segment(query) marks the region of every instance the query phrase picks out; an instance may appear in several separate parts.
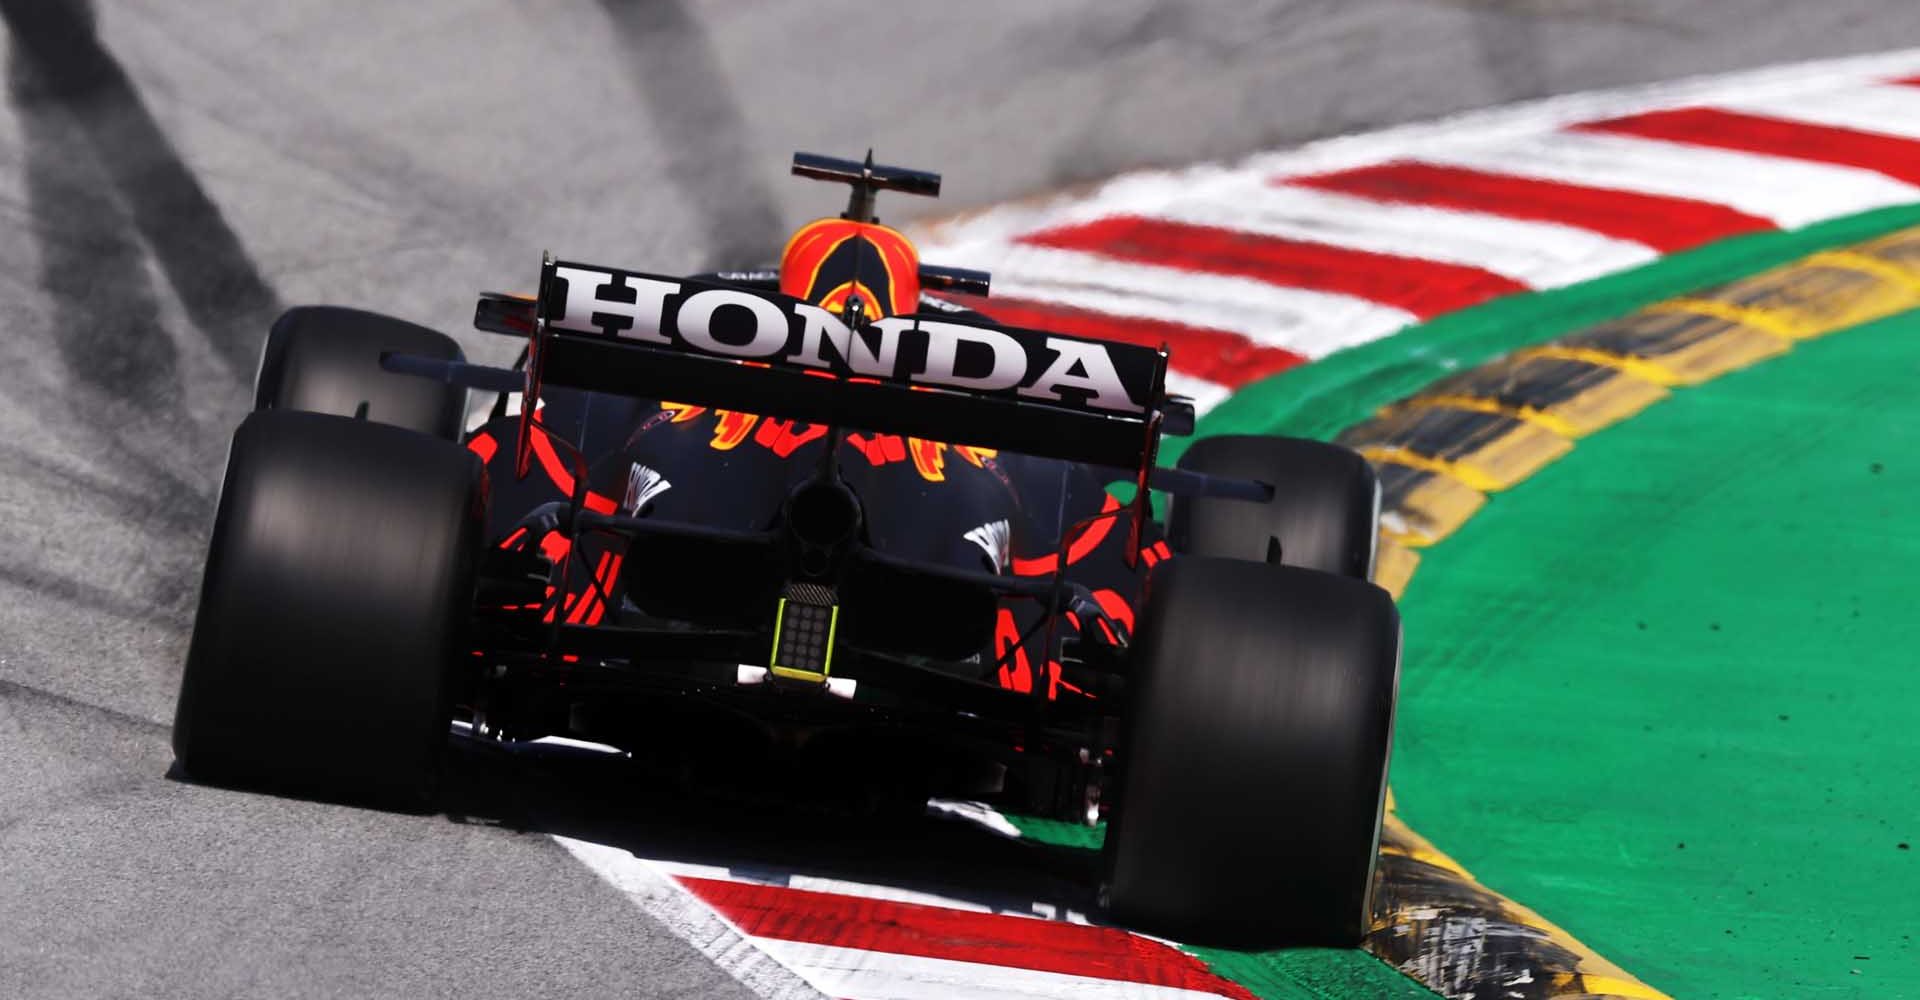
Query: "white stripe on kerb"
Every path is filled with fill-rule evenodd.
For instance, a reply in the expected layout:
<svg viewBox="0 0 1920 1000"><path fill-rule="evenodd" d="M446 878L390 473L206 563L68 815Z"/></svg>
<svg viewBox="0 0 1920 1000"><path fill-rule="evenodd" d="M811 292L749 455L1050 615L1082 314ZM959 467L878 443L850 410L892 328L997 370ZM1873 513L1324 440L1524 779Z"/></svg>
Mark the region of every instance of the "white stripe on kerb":
<svg viewBox="0 0 1920 1000"><path fill-rule="evenodd" d="M660 873L671 876L777 887L802 891L818 892L980 913L1006 912L1026 916L1033 914L1015 910L1001 911L985 904L938 894L889 886L883 886L827 877L787 873L756 875L752 870L674 861L653 860L647 863Z"/></svg>
<svg viewBox="0 0 1920 1000"><path fill-rule="evenodd" d="M1195 1000L1220 996L1215 993L1050 972L755 937L754 942L823 993L851 1000L1031 1000L1035 998L1069 998L1073 1000Z"/></svg>
<svg viewBox="0 0 1920 1000"><path fill-rule="evenodd" d="M1183 373L1177 370L1169 370L1165 386L1170 394L1188 397L1192 400L1196 416L1203 415L1225 400L1234 390L1225 385ZM1176 365L1178 358L1177 352L1174 357Z"/></svg>
<svg viewBox="0 0 1920 1000"><path fill-rule="evenodd" d="M1864 84L1795 95L1737 96L1716 105L1732 110L1772 117L1920 139L1920 87L1886 84Z"/></svg>
<svg viewBox="0 0 1920 1000"><path fill-rule="evenodd" d="M1235 189L1211 190L1207 199L1183 198L1153 215L1183 222L1374 252L1472 266L1513 278L1533 288L1559 287L1652 261L1658 256L1651 247L1564 225L1511 219L1488 214L1385 202L1300 187L1277 186L1257 180Z"/></svg>
<svg viewBox="0 0 1920 1000"><path fill-rule="evenodd" d="M928 261L940 262L946 247L974 241L1007 242L1020 233L1066 221L1108 214L1149 213L1181 196L1202 195L1209 184L1238 184L1244 177L1326 172L1376 164L1417 154L1424 158L1442 149L1483 146L1504 140L1534 136L1572 124L1660 108L1713 103L1734 98L1817 93L1848 84L1920 73L1920 48L1783 66L1554 97L1355 135L1326 138L1298 148L1256 155L1227 166L1216 164L1122 175L1092 191L1006 206L952 220L913 227ZM1782 222L1797 226L1817 218L1880 207L1888 201L1797 215ZM1635 189L1632 184L1575 180L1596 186ZM1506 173L1506 164L1486 168ZM1697 189L1680 197L1700 197Z"/></svg>
<svg viewBox="0 0 1920 1000"><path fill-rule="evenodd" d="M1451 145L1420 151L1413 159L1554 181L1670 196L1726 205L1790 228L1836 216L1920 200L1920 189L1868 170L1635 137L1574 132L1546 132L1472 146Z"/></svg>
<svg viewBox="0 0 1920 1000"><path fill-rule="evenodd" d="M1399 330L1416 320L1408 311L1341 294L1280 286L1255 279L1118 260L1088 252L1021 246L994 251L975 246L961 266L982 266L978 262L997 257L993 277L995 290L1006 297L1042 301L1121 316L1147 317L1241 334L1259 344L1287 349L1311 358Z"/></svg>
<svg viewBox="0 0 1920 1000"><path fill-rule="evenodd" d="M556 835L552 838L590 870L625 895L640 910L699 951L724 972L766 1000L826 1000L820 992L800 976L757 947L737 927L661 871L627 851Z"/></svg>
<svg viewBox="0 0 1920 1000"><path fill-rule="evenodd" d="M722 970L767 1000L820 1000L823 996L851 1000L1009 1000L1033 997L1064 997L1079 1000L1188 1000L1217 994L1091 977L750 936L675 881L674 875L734 881L753 881L724 868L640 859L625 850L555 835L554 840L643 911L701 952ZM816 877L796 876L785 881L785 887L979 912L1005 912L969 902L917 892ZM1085 923L1085 918L1074 913L1072 922Z"/></svg>
<svg viewBox="0 0 1920 1000"><path fill-rule="evenodd" d="M1091 924L1084 913L1074 909L1058 904L1035 900L1001 899L998 905L918 890L819 876L785 872L758 874L751 870L673 861L649 860L647 864L657 872L668 876L766 886L978 913L990 913L1023 918L1039 918L1083 925Z"/></svg>

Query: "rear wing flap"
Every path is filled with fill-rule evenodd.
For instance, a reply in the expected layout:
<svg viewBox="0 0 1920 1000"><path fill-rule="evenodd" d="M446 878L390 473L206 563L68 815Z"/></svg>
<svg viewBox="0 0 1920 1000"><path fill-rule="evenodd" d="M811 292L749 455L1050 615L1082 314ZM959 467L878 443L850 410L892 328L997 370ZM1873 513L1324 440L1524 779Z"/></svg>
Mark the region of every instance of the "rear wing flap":
<svg viewBox="0 0 1920 1000"><path fill-rule="evenodd" d="M529 338L522 411L530 419L543 384L674 401L1136 470L1145 478L1162 432L1191 433L1192 404L1165 392L1167 353L1162 349L920 315L845 324L837 314L769 290L554 260L548 256L536 298L483 295L474 315L477 328Z"/></svg>

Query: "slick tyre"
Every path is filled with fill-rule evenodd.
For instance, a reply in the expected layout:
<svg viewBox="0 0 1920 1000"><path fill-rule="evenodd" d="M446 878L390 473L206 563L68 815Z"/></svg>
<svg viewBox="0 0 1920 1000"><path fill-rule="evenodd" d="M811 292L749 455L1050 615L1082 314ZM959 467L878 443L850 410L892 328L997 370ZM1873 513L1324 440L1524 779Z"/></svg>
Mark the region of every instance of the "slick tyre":
<svg viewBox="0 0 1920 1000"><path fill-rule="evenodd" d="M345 417L276 410L250 414L234 436L210 547L173 730L176 760L195 780L339 801L412 809L430 807L447 734L452 683L473 598L484 511L479 462L462 447L410 431Z"/></svg>
<svg viewBox="0 0 1920 1000"><path fill-rule="evenodd" d="M1235 499L1178 496L1169 500L1167 519L1168 543L1178 553L1266 562L1277 538L1282 564L1370 580L1378 527L1379 502L1378 479L1370 464L1353 450L1324 442L1275 436L1220 436L1198 440L1181 456L1178 467L1215 476L1257 480L1275 486L1274 498L1263 504Z"/></svg>
<svg viewBox="0 0 1920 1000"><path fill-rule="evenodd" d="M1307 569L1182 555L1155 569L1129 660L1129 694L1118 750L1118 796L1105 847L1107 900L1114 919L1146 931L1196 943L1258 948L1304 944L1352 946L1368 928L1397 683L1400 628L1397 612L1388 594L1364 582Z"/></svg>
<svg viewBox="0 0 1920 1000"><path fill-rule="evenodd" d="M264 347L255 389L255 410L283 409L357 417L364 404L366 419L454 441L459 436L466 402L466 389L415 376L388 372L381 367L381 354L391 352L458 361L465 358L456 342L437 331L379 314L334 306L303 306L287 310L273 325Z"/></svg>

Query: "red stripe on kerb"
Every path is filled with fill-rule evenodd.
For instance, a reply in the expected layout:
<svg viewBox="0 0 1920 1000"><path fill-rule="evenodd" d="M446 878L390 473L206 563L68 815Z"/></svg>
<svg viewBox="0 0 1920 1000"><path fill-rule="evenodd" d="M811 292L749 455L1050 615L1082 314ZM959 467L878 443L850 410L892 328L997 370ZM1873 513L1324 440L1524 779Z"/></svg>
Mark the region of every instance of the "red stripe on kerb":
<svg viewBox="0 0 1920 1000"><path fill-rule="evenodd" d="M1483 213L1518 219L1556 223L1635 242L1669 253L1723 237L1775 228L1771 221L1723 205L1681 198L1563 183L1418 162L1394 162L1324 174L1274 179L1272 183L1302 186L1377 200Z"/></svg>
<svg viewBox="0 0 1920 1000"><path fill-rule="evenodd" d="M1896 85L1913 86L1920 87L1920 76L1916 76L1887 81Z"/></svg>
<svg viewBox="0 0 1920 1000"><path fill-rule="evenodd" d="M1198 959L1162 943L1118 929L737 882L680 876L679 882L750 936L861 950L966 962L1204 992L1244 1000L1256 1000L1251 992L1208 971Z"/></svg>
<svg viewBox="0 0 1920 1000"><path fill-rule="evenodd" d="M1233 387L1294 367L1305 360L1302 356L1283 349L1259 345L1240 334L1145 317L1117 316L1050 303L1004 298L981 299L970 296L951 296L1005 324L1065 334L1170 349L1170 365L1177 371Z"/></svg>
<svg viewBox="0 0 1920 1000"><path fill-rule="evenodd" d="M1627 135L1872 170L1905 182L1920 184L1920 141L1866 131L1701 107L1658 111L1572 126L1584 131Z"/></svg>
<svg viewBox="0 0 1920 1000"><path fill-rule="evenodd" d="M1469 306L1497 296L1528 290L1510 278L1473 267L1143 217L1120 216L1028 234L1020 242L1092 253L1181 269L1252 278L1281 286L1342 294L1404 309L1423 318Z"/></svg>

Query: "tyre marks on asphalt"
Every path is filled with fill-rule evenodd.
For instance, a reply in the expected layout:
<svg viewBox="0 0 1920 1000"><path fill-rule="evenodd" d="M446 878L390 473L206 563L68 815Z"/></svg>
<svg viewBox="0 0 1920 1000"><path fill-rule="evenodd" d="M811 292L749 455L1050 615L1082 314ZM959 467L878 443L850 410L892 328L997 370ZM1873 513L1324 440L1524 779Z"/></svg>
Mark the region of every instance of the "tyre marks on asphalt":
<svg viewBox="0 0 1920 1000"><path fill-rule="evenodd" d="M78 498L119 530L179 542L169 550L149 546L145 558L104 566L71 551L60 528L76 524L72 505L34 513L38 537L0 557L0 580L49 597L58 605L97 611L136 623L183 629L193 595L178 582L190 576L215 486L206 472L223 436L210 429L232 416L224 405L204 406L184 393L210 366L235 383L251 379L264 326L278 308L278 298L204 188L163 131L119 61L101 44L89 5L0 0L10 50L8 94L20 127L28 229L38 250L43 310L20 317L39 336L13 345L24 377L13 401L36 431L0 444L0 457L14 474L46 484L51 495ZM176 302L199 339L176 336L162 320Z"/></svg>
<svg viewBox="0 0 1920 1000"><path fill-rule="evenodd" d="M1416 227L1404 252L1394 252L1378 242L1392 227L1345 231L1338 228L1339 213L1321 210L1295 195L1276 195L1262 211L1264 222L1240 231L1217 213L1218 205L1134 208L1054 226L1058 233L1072 234L1071 246L1051 246L1079 256L1051 258L1066 265L1051 273L1036 268L1024 275L1017 261L1002 270L1002 287L1022 288L1028 309L1068 309L1107 317L1117 330L1127 323L1158 322L1158 328L1128 327L1133 336L1167 335L1170 342L1218 354L1199 380L1226 387L1269 374L1294 358L1312 358L1340 346L1391 333L1416 317L1455 307L1445 296L1473 302L1490 295L1578 279L1561 258L1542 255L1538 264L1489 257L1484 266L1462 265L1458 260L1465 252L1455 230L1444 233L1454 248L1439 255L1435 245L1420 246ZM250 370L250 350L238 350L246 330L259 331L272 311L272 292L252 267L237 239L155 124L130 82L82 21L64 21L51 52L63 45L80 45L78 58L70 64L87 70L51 91L71 90L51 107L63 116L75 102L85 103L89 121L116 123L113 131L66 131L48 127L37 133L57 154L42 158L38 190L58 190L80 174L60 168L70 160L120 154L110 162L96 162L94 178L85 182L86 208L110 222L96 238L114 260L136 261L144 243L184 308L214 339L215 351L241 376ZM1717 321L1726 328L1726 336L1676 335L1665 352L1643 346L1638 354L1612 341L1568 339L1542 348L1536 359L1585 367L1537 377L1548 384L1561 377L1585 387L1566 398L1544 399L1520 390L1502 393L1465 383L1400 409L1403 433L1386 439L1432 468L1386 461L1397 469L1425 475L1424 488L1436 492L1449 483L1455 503L1468 503L1458 486L1485 500L1479 487L1498 488L1525 475L1528 462L1540 462L1536 448L1515 448L1514 436L1560 435L1569 426L1589 432L1646 395L1615 391L1618 385L1665 386L1658 378L1611 379L1599 377L1604 372L1662 371L1677 379L1732 358L1755 358L1752 333L1778 341L1790 324L1818 315L1824 323L1858 314L1809 310L1787 292L1758 286L1745 298L1708 298L1649 314L1683 325ZM1537 178L1552 171L1514 153L1539 138L1548 150L1604 149L1631 165L1658 162L1658 169L1640 170L1647 186L1622 192L1621 209L1630 197L1691 197L1687 218L1705 219L1697 233L1631 239L1598 225L1573 225L1595 249L1615 251L1624 265L1639 253L1617 254L1621 243L1653 253L1691 239L1711 239L1730 225L1729 214L1750 211L1782 224L1795 224L1839 211L1912 199L1914 191L1897 172L1888 176L1857 166L1789 164L1777 149L1756 155L1751 150L1691 149L1664 137L1593 135L1558 128L1513 140L1485 141L1458 155L1462 158L1484 157L1503 178ZM753 890L754 907L740 908L741 891L707 884L675 878L673 891L688 894L724 925L747 926L757 931L725 946L771 956L771 965L806 970L821 984L849 996L899 993L903 983L928 995L947 995L962 982L1007 991L1035 986L1016 975L925 964L959 960L880 949L881 937L866 938L875 948L845 947L808 940L785 906L794 890ZM1428 980L1460 996L1460 985L1493 976L1509 977L1486 985L1510 987L1533 967L1487 959L1484 910L1510 904L1489 901L1485 890L1466 882L1469 901L1458 911L1422 924L1418 911L1408 911L1406 924L1394 923L1395 938L1374 948L1386 955L1395 944L1407 944L1405 967L1424 969ZM1338 191L1371 202L1367 214L1375 224L1393 221L1384 205L1410 205L1432 209L1435 226L1461 222L1461 214L1477 215L1489 232L1502 220L1544 221L1569 227L1568 218L1538 219L1538 188L1532 191L1536 204L1503 212L1495 205L1465 206L1458 175L1452 185L1427 183L1426 194ZM1548 940L1557 951L1542 960L1574 965L1572 971L1550 979L1529 979L1557 992L1574 988L1644 997L1627 978L1616 979L1565 942L1524 919L1513 919L1515 940ZM49 291L70 309L94 308L109 316L154 316L159 310L159 293L149 280L103 305L84 287L57 289L48 275ZM181 363L180 353L154 324L152 342L139 345L154 356L108 378L150 380L127 388L127 395L165 396L166 373ZM1465 294L1457 288L1410 289L1395 278L1378 284L1353 264L1406 263L1428 274L1476 281ZM1405 870L1401 880L1411 885L1423 878L1441 878L1455 869L1403 841L1404 828L1390 827L1384 871L1394 872L1397 856L1427 867ZM1883 247L1852 257L1832 257L1821 267L1830 288L1858 282L1854 275L1884 276ZM738 224L741 245L764 246L764 238L745 235L773 213L768 202L755 209L749 196L741 213L722 230L727 239ZM1239 289L1241 314L1230 321L1196 322L1193 317L1221 311L1196 293L1225 288ZM723 177L719 183L701 173L704 197L722 200L751 188ZM27 5L21 0L2 0L0 9L18 40ZM219 274L201 277L183 270L192 254L205 254ZM264 310L250 325L221 325L227 311ZM874 954L901 955L887 978L874 978ZM1475 448L1450 452L1440 443L1449 433L1469 436ZM1050 247L1046 238L1012 243L1036 260ZM1252 176L1257 183L1287 183L1291 174L1262 168ZM872 917L849 916L841 903L834 919L858 931ZM1567 173L1596 172L1591 163L1574 154ZM175 212L187 217L179 232L155 230L156 220L179 226ZM1387 319L1353 329L1348 320L1355 315ZM1176 965L1191 960L1170 948L1161 958ZM1162 243L1178 251L1171 260L1152 251ZM723 218L741 201L710 207ZM119 502L130 506L142 502L139 493L126 493ZM1469 468L1481 479L1466 483L1460 470ZM21 99L23 121L37 110ZM619 25L622 9L609 3L609 12ZM711 51L693 53L711 68ZM723 154L732 149L724 135L716 148ZM1125 932L1090 927L1092 933L1121 935ZM1230 983L1211 992L1234 996ZM1748 168L1733 176L1724 172L1729 165ZM86 254L88 266L98 268L98 255ZM34 60L16 58L16 72ZM1439 153L1428 163L1452 163ZM1630 168L1608 177L1637 176ZM1270 325L1263 321L1277 317L1293 320ZM136 338L144 331L135 328L122 336ZM30 81L22 94L32 97L34 82ZM1034 921L1031 917L1006 916L1005 920ZM1291 313L1274 305L1282 301L1293 307ZM1816 184L1811 196L1799 185ZM59 120L48 117L36 123L44 126ZM1753 176L1767 180L1765 184L1748 183ZM1247 176L1232 179L1244 188ZM1123 228L1108 219L1127 219ZM1824 199L1807 208L1807 198ZM904 948L899 938L886 941Z"/></svg>
<svg viewBox="0 0 1920 1000"><path fill-rule="evenodd" d="M418 863L395 866L384 862L412 846L448 839L441 833L423 837L424 827L403 826L391 844L376 843L349 857L348 868L364 866L368 857L383 859L372 881L387 880L392 888L418 888L413 874L473 870L492 872L492 881L435 897L405 918L388 921L362 919L370 908L342 902L342 884L332 884L318 910L303 903L285 910L272 908L271 900L297 900L317 887L298 878L279 880L274 873L299 872L317 859L337 854L342 836L359 843L376 817L338 814L304 806L193 789L163 788L139 815L142 821L130 827L104 812L43 843L41 849L15 841L22 851L48 858L71 856L79 845L90 845L101 857L151 858L154 844L176 844L191 848L157 869L114 868L104 878L69 882L35 900L30 889L24 901L46 902L46 911L67 913L72 924L37 924L31 919L12 925L22 932L3 936L19 943L55 941L51 961L79 965L147 965L130 957L164 939L166 953L192 960L142 970L134 979L153 992L191 996L219 980L208 956L224 961L237 952L244 965L255 968L254 978L236 981L295 989L340 982L337 972L330 979L322 960L327 950L340 951L337 935L354 931L338 926L315 938L309 930L344 912L353 911L355 927L372 929L354 956L356 966L375 976L428 963L469 969L483 980L512 986L516 970L546 988L567 987L568 970L590 969L573 987L590 991L616 983L644 981L654 989L673 990L677 986L654 954L635 950L627 927L587 908L568 909L576 898L566 891L543 895L536 887L553 881L564 891L571 883L540 867L501 867L502 857L512 858L517 840L505 837L468 856L425 856ZM483 159L469 167L480 175L425 169L378 129L363 131L348 123L359 120L367 104L355 105L338 80L322 77L312 93L301 90L300 76L278 62L287 49L241 32L244 43L222 48L234 35L216 29L217 10L155 13L159 8L126 7L113 12L117 24L137 20L168 27L165 43L190 57L168 68L176 71L192 62L194 71L214 71L178 88L175 96L190 101L195 92L227 91L246 114L228 116L229 107L203 108L181 105L189 114L205 113L225 125L250 129L260 146L276 149L278 158L259 173L273 175L276 186L303 167L319 168L360 196L350 207L353 212L384 215L398 228L417 234L438 228L452 242L470 243L479 236L517 231L496 199L487 198L489 164ZM19 437L1 447L8 480L34 480L28 496L31 506L15 523L15 529L53 534L71 529L67 525L43 523L38 515L71 506L98 508L107 495L114 520L131 519L129 535L105 539L96 551L111 553L108 559L90 561L86 552L32 549L43 564L114 582L150 574L171 577L177 590L188 588L197 572L203 511L180 510L172 501L172 486L153 484L149 470L190 469L184 481L210 506L213 486L206 478L236 414L205 415L223 400L184 400L196 423L167 426L178 414L141 414L137 422L157 429L153 437L111 452L96 451L95 441L75 439L94 433L125 437L134 421L111 411L91 412L68 427L46 426L46 432L67 437L43 443ZM204 856L210 844L232 852L229 872L232 883L220 897L238 921L195 948L191 928L163 920L176 933L166 939L144 936L133 926L157 913L173 913L189 926L199 914L180 900L204 900L220 889L209 881ZM98 761L111 742L65 718L43 728L64 734L75 760ZM104 647L79 641L57 649L63 674L82 678L112 667L91 655ZM16 382L0 405L52 424L63 422L65 415ZM473 954L434 950L442 940L471 944L475 928L509 927L485 953L497 966L473 965ZM284 836L249 832L256 823L228 810L235 806L289 809ZM128 309L150 301L162 312L175 305L166 293L167 273L146 261L145 298L122 298ZM41 615L32 624L36 632L64 627L87 631L111 630L112 625L83 614L59 618ZM178 572L153 570L154 548L187 547L193 564ZM170 356L172 365L192 367L205 345L184 343L192 331L179 329ZM157 775L152 762L165 760L160 742L147 738L153 747L128 756L127 770ZM136 248L145 237L130 215L113 223L113 236ZM248 217L239 198L227 198L228 217L247 220L241 228L254 240L267 230ZM197 437L198 454L180 460L162 453L170 438ZM178 811L192 821L167 830L153 821L158 810L187 801ZM59 941L91 941L101 949L85 963L71 962L72 950L58 945ZM84 923L78 914L112 914L128 923L102 938L101 925ZM637 954L647 954L639 977L623 976L609 966ZM302 24L285 31L309 47L331 38ZM379 953L377 938L417 942L392 960ZM105 905L90 909L83 904L102 884L120 887ZM470 37L448 35L453 49L482 58L498 54L469 48ZM307 935L303 944L276 951L283 943L271 939L284 929ZM121 601L120 615L137 613L144 604L127 605L118 592L99 591L108 606ZM154 894L155 883L186 872L173 896ZM378 43L383 26L355 23L350 31ZM264 874L266 903L252 904L239 887L258 887ZM0 700L30 701L33 697L23 688L0 688ZM173 669L178 655L163 649L150 659L163 663L162 676ZM326 263L324 238L310 253L320 259L295 261L300 268ZM362 990L395 989L393 979L356 981ZM45 401L63 405L63 388L47 379ZM313 12L314 21L339 19L339 10L324 5ZM99 175L89 183L95 193L111 192L113 180ZM501 897L486 885L515 884L526 890ZM1175 296L1158 305L1192 313L1191 304ZM284 255L270 254L278 273L293 278ZM431 993L439 980L399 980ZM431 933L436 918L452 917L454 926L439 933ZM443 13L448 22L476 17L472 11ZM1303 44L1302 52L1326 48L1316 37ZM1104 288L1103 294L1127 298L1130 289ZM184 618L172 617L172 631L184 635ZM302 218L289 206L275 221ZM1316 310L1325 310L1329 303L1300 296ZM54 591L46 603L57 606L67 592ZM157 736L154 723L126 716ZM56 169L65 161L51 155L42 162ZM153 685L118 685L120 694ZM153 517L162 515L169 527L153 529ZM17 11L32 6L23 0L5 5ZM278 974L259 969L262 963L282 969ZM237 374L243 380L252 362L238 351L248 365ZM139 830L137 834L118 838L115 831ZM66 466L76 455L85 459L82 465ZM314 831L322 835L310 842L301 835ZM233 190L223 181L218 190L229 196ZM369 50L379 57L389 54L376 46ZM514 940L528 943L524 951L514 948ZM163 718L164 708L143 715ZM112 991L108 985L81 992ZM1382 327L1390 332L1406 319ZM89 141L75 136L76 149ZM1263 336L1275 327L1261 323ZM127 648L110 639L118 653ZM1247 112L1258 111L1250 97ZM1374 327L1363 327L1366 336L1373 336ZM1339 304L1349 310L1364 304ZM34 302L25 311L42 308ZM617 933L603 932L611 924Z"/></svg>
<svg viewBox="0 0 1920 1000"><path fill-rule="evenodd" d="M117 725L161 735L171 732L171 726L148 719L9 680L0 679L0 711L10 703L31 702L53 706L59 710L97 715L111 720Z"/></svg>
<svg viewBox="0 0 1920 1000"><path fill-rule="evenodd" d="M52 338L65 382L82 391L90 388L138 407L166 404L177 381L178 352L158 320L161 305L146 268L146 252L110 178L99 165L61 95L48 83L40 61L26 54L29 44L18 35L12 40L8 93L21 125L23 170L29 228L40 250L39 287L50 301L51 319L68 327Z"/></svg>
<svg viewBox="0 0 1920 1000"><path fill-rule="evenodd" d="M694 216L708 220L704 266L733 269L764 261L785 235L777 202L756 169L747 141L748 129L730 84L699 21L689 13L684 0L600 0L617 34L631 56L630 73L664 149L666 174L680 196L694 204Z"/></svg>
<svg viewBox="0 0 1920 1000"><path fill-rule="evenodd" d="M277 298L216 205L165 134L118 60L100 43L90 4L0 0L0 14L12 38L14 99L63 111L71 130L53 154L72 168L85 163L107 182L124 218L147 246L189 315L229 366L242 377L251 377L263 325L277 310ZM100 210L99 191L92 202L64 207ZM60 212L62 223L78 222L79 212Z"/></svg>

